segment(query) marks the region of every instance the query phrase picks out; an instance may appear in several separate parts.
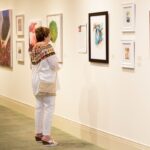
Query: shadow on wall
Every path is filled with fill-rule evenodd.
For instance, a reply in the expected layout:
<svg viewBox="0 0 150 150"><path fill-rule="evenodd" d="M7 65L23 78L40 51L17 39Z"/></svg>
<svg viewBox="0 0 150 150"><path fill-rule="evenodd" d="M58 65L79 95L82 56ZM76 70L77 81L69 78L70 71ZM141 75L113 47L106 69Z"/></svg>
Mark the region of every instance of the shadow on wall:
<svg viewBox="0 0 150 150"><path fill-rule="evenodd" d="M79 107L79 114L80 122L85 125L95 128L99 127L98 126L98 96L99 98L98 93L96 86L95 88L94 85L88 84L91 86L85 86L81 89L81 93ZM97 136L93 136L92 135L91 131L87 128L86 132L82 132L84 131L82 129L80 132L81 137L86 137L84 138L83 138L84 140L87 137L89 140L93 141L93 139L97 144ZM94 139L92 138L94 137Z"/></svg>

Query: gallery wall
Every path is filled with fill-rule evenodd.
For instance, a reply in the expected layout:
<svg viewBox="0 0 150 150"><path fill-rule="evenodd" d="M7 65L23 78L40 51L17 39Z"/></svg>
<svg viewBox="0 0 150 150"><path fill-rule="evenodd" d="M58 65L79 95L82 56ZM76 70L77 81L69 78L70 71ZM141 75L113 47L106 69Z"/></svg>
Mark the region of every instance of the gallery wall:
<svg viewBox="0 0 150 150"><path fill-rule="evenodd" d="M150 123L150 108L149 110L150 102L149 98L150 96L150 81L149 83L150 71L149 24L149 20L150 0L135 0L136 8L136 24L135 33L122 33L122 0L76 0L72 1L68 0L43 0L42 2L39 0L20 0L12 0L11 2L8 0L3 0L0 6L0 10L9 9L13 9L13 69L8 69L0 66L0 95L6 96L15 100L29 105L34 106L34 98L32 94L30 61L28 53L28 25L30 20L42 20L42 24L46 26L46 15L59 13L63 13L63 63L59 72L60 89L57 93L55 114L90 127L143 144L150 146L150 129L149 131ZM103 11L109 11L109 64L94 63L88 62L88 51L84 54L78 53L78 26L82 24L88 24L88 13L93 12L100 12ZM23 38L19 39L25 41L25 59L24 64L19 64L16 60L16 41L18 38L16 35L16 24L15 20L17 15L24 14L25 18L25 34ZM121 39L131 39L135 40L135 69L125 69L121 67Z"/></svg>

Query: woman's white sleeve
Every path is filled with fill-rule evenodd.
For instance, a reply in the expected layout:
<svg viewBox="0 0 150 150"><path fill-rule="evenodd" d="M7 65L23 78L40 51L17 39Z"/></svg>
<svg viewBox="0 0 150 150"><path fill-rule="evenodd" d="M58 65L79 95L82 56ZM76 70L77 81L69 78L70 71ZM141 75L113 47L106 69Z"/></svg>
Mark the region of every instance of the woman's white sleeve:
<svg viewBox="0 0 150 150"><path fill-rule="evenodd" d="M53 56L50 56L47 58L49 65L52 70L57 71L60 69L58 61L58 57L57 59L56 55L51 55Z"/></svg>

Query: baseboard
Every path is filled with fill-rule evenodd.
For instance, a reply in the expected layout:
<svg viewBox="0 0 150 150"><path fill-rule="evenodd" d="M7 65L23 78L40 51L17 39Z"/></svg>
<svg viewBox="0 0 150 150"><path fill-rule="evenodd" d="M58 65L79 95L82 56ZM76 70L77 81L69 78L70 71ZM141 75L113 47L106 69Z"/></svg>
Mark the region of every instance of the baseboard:
<svg viewBox="0 0 150 150"><path fill-rule="evenodd" d="M27 116L27 117L34 118L34 108L33 107L17 101L13 99L7 98L9 97L1 96L0 94L0 105L4 106L18 112Z"/></svg>
<svg viewBox="0 0 150 150"><path fill-rule="evenodd" d="M75 122L69 120L56 115L55 114L53 124L55 127L60 129L78 138L82 139L86 141L94 144L103 148L107 150L150 150L150 147L140 144L137 143L129 140L112 135L98 130L94 129L88 127ZM0 105L4 106L10 109L14 110L27 116L31 118L34 118L34 108L31 106L21 103L9 98L2 96L0 96Z"/></svg>
<svg viewBox="0 0 150 150"><path fill-rule="evenodd" d="M55 127L59 128L68 133L69 133L74 136L87 141L103 148L107 150L150 150L150 147L134 142L126 139L115 136L111 134L94 129L80 124L69 120L58 116L56 117L55 118Z"/></svg>

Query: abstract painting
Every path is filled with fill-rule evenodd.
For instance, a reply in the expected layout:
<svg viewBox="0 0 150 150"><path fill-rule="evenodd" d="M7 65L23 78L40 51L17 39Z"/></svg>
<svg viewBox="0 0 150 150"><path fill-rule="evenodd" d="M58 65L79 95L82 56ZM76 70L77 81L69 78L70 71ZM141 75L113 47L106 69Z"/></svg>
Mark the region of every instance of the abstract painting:
<svg viewBox="0 0 150 150"><path fill-rule="evenodd" d="M4 11L0 11L0 65L6 67L12 68L12 10L2 10Z"/></svg>

